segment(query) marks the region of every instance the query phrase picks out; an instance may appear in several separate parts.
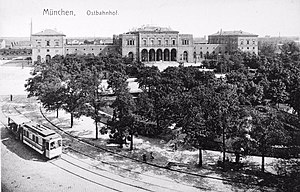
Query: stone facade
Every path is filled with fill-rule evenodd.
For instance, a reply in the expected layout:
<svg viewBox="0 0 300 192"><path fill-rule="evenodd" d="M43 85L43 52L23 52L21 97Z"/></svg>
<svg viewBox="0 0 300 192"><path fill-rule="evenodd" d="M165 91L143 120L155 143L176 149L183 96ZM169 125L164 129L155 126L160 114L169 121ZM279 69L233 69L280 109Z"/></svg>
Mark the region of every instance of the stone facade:
<svg viewBox="0 0 300 192"><path fill-rule="evenodd" d="M149 26L145 26L116 36L114 34L112 43L90 44L77 43L75 44L68 44L64 34L48 29L32 35L32 62L39 60L42 62L51 59L54 55L79 54L92 54L96 55L101 54L106 54L109 52L118 52L125 56L141 62L157 62L161 61L194 63L200 62L204 59L206 55L213 54L229 54L238 49L248 52L258 54L258 44L257 40L258 36L256 35L241 31L222 31L212 35L208 36L208 42L206 42L205 38L201 40L194 39L192 34L179 34L179 32L168 28Z"/></svg>
<svg viewBox="0 0 300 192"><path fill-rule="evenodd" d="M208 44L221 44L226 45L225 49L225 53L231 53L238 49L245 52L249 52L251 53L258 54L258 35L257 35L242 31L221 31L214 34L208 36Z"/></svg>
<svg viewBox="0 0 300 192"><path fill-rule="evenodd" d="M155 27L151 26L147 26L119 35L121 52L123 56L127 56L140 61L145 62L168 61L175 61L192 62L193 58L193 36L190 34L182 34L169 28Z"/></svg>
<svg viewBox="0 0 300 192"><path fill-rule="evenodd" d="M32 53L32 62L36 61L40 61L42 62L50 60L53 56L57 55L64 55L64 39L65 35L63 34L50 29L48 29L41 32L34 34L33 33L31 37Z"/></svg>

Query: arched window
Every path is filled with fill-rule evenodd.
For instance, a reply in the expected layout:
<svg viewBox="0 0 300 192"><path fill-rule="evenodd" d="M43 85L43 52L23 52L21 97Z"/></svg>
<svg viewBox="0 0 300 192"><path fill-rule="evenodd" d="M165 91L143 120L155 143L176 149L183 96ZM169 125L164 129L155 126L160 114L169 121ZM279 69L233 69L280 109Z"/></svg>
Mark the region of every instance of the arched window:
<svg viewBox="0 0 300 192"><path fill-rule="evenodd" d="M50 55L46 55L46 63L49 63L51 59L51 56Z"/></svg>
<svg viewBox="0 0 300 192"><path fill-rule="evenodd" d="M171 61L177 61L177 53L176 49L172 49L171 52Z"/></svg>
<svg viewBox="0 0 300 192"><path fill-rule="evenodd" d="M184 51L183 54L183 61L184 61L188 62L188 55L187 51Z"/></svg>
<svg viewBox="0 0 300 192"><path fill-rule="evenodd" d="M141 53L141 61L143 62L147 62L148 60L148 51L145 49L143 49Z"/></svg>
<svg viewBox="0 0 300 192"><path fill-rule="evenodd" d="M130 53L129 51L128 56L131 60L133 60L134 54L131 52Z"/></svg>
<svg viewBox="0 0 300 192"><path fill-rule="evenodd" d="M164 52L164 61L170 61L170 53L169 49L165 49Z"/></svg>

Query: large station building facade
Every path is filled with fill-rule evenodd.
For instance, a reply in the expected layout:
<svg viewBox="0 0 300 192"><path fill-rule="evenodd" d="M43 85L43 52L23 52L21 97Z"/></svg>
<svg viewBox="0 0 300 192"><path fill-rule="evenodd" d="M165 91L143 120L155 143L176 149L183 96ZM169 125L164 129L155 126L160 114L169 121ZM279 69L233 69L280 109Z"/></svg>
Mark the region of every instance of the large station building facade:
<svg viewBox="0 0 300 192"><path fill-rule="evenodd" d="M196 41L192 34L181 34L177 31L173 30L169 28L149 26L145 26L119 35L114 35L111 43L101 43L87 44L83 43L79 44L72 44L68 43L65 35L50 29L31 35L32 47L32 62L39 61L43 62L50 60L54 55L79 54L92 54L96 55L101 54L106 54L109 52L118 52L125 56L141 62L158 62L162 61L167 62L185 62L187 63L200 62L210 54L229 54L238 49L242 51L258 54L258 43L257 41L258 35L256 35L241 31L221 31L208 36L208 41Z"/></svg>

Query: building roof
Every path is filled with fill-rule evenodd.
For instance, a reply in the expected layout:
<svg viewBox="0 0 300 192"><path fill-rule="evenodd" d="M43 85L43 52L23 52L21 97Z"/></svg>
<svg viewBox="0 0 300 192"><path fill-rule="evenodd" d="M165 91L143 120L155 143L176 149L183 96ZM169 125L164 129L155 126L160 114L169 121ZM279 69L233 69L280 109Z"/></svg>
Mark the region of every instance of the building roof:
<svg viewBox="0 0 300 192"><path fill-rule="evenodd" d="M208 42L205 38L197 37L196 37L192 40L194 40L194 44L205 44Z"/></svg>
<svg viewBox="0 0 300 192"><path fill-rule="evenodd" d="M31 35L34 36L67 36L62 33L60 33L54 30L50 29L44 29L46 30L33 34Z"/></svg>
<svg viewBox="0 0 300 192"><path fill-rule="evenodd" d="M222 35L227 36L259 36L251 33L250 33L239 30L240 31L221 31L223 30L219 31L216 33L209 36L218 36Z"/></svg>
<svg viewBox="0 0 300 192"><path fill-rule="evenodd" d="M179 32L172 29L169 27L161 27L157 26L143 25L143 26L139 28L135 28L129 31L132 32L177 32L177 33Z"/></svg>

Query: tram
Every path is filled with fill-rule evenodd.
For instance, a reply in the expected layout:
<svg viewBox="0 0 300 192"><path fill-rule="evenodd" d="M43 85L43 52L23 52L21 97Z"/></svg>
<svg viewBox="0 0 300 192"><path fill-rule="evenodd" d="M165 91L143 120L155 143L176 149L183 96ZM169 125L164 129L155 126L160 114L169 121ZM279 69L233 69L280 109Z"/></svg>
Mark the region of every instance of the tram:
<svg viewBox="0 0 300 192"><path fill-rule="evenodd" d="M10 116L12 117L8 117L8 129L14 134L15 138L21 141L38 152L44 156L49 159L59 156L62 154L62 137L54 131L43 125L42 125L35 123L28 119L16 116Z"/></svg>

